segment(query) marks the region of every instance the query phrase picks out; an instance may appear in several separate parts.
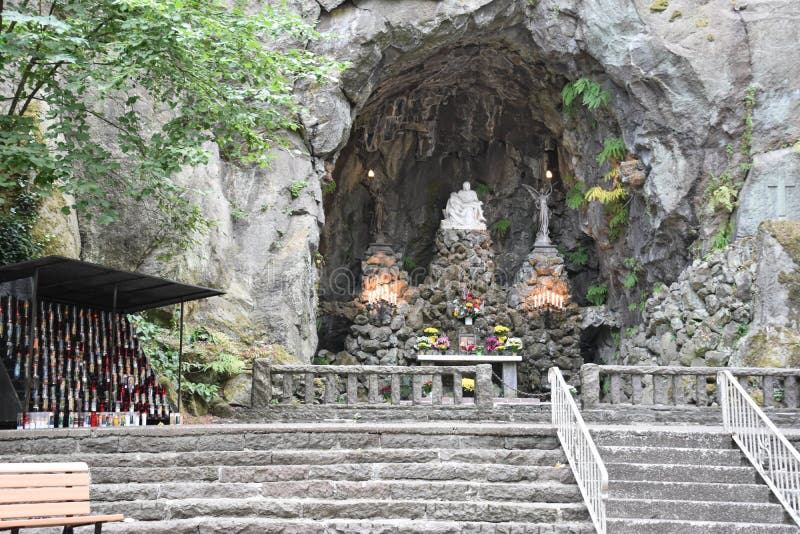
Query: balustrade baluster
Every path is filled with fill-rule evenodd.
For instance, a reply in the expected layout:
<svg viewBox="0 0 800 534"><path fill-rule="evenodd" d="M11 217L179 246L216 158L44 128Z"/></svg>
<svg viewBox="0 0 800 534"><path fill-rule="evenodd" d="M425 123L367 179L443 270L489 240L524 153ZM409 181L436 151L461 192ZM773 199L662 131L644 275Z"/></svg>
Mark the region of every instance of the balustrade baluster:
<svg viewBox="0 0 800 534"><path fill-rule="evenodd" d="M683 383L683 375L677 374L673 376L672 380L673 400L673 404L677 406L684 404Z"/></svg>
<svg viewBox="0 0 800 534"><path fill-rule="evenodd" d="M422 398L422 381L423 375L414 374L412 377L412 404L415 405L421 404Z"/></svg>
<svg viewBox="0 0 800 534"><path fill-rule="evenodd" d="M621 375L617 374L612 374L610 378L610 388L611 404L621 404Z"/></svg>
<svg viewBox="0 0 800 534"><path fill-rule="evenodd" d="M283 373L283 404L290 404L293 399L294 391L294 384L293 375L290 373Z"/></svg>
<svg viewBox="0 0 800 534"><path fill-rule="evenodd" d="M668 396L669 378L662 375L653 375L654 399L654 404L660 405L664 405L668 404Z"/></svg>
<svg viewBox="0 0 800 534"><path fill-rule="evenodd" d="M462 374L458 372L454 372L452 376L453 376L453 401L454 405L462 405L463 396L462 379Z"/></svg>
<svg viewBox="0 0 800 534"><path fill-rule="evenodd" d="M358 403L358 375L354 374L347 374L347 404L353 405Z"/></svg>
<svg viewBox="0 0 800 534"><path fill-rule="evenodd" d="M326 404L335 404L338 399L338 390L336 382L336 375L333 373L328 373L326 376L325 389L324 396Z"/></svg>
<svg viewBox="0 0 800 534"><path fill-rule="evenodd" d="M632 395L631 398L632 404L637 405L642 403L642 379L641 375L635 374L631 376Z"/></svg>
<svg viewBox="0 0 800 534"><path fill-rule="evenodd" d="M696 406L701 407L706 406L707 402L707 381L705 375L697 375L695 384L696 392Z"/></svg>
<svg viewBox="0 0 800 534"><path fill-rule="evenodd" d="M381 402L381 396L379 390L378 374L369 374L368 377L368 402L371 404L376 404Z"/></svg>
<svg viewBox="0 0 800 534"><path fill-rule="evenodd" d="M774 396L774 378L770 375L763 375L762 378L763 404L764 408L769 408L774 407L775 403Z"/></svg>
<svg viewBox="0 0 800 534"><path fill-rule="evenodd" d="M315 376L314 373L309 372L305 374L305 404L313 404L315 399L314 386L314 380Z"/></svg>
<svg viewBox="0 0 800 534"><path fill-rule="evenodd" d="M391 405L399 405L401 402L400 374L391 374Z"/></svg>
<svg viewBox="0 0 800 534"><path fill-rule="evenodd" d="M433 405L441 405L442 403L443 390L442 381L442 374L436 374L432 376L431 400Z"/></svg>
<svg viewBox="0 0 800 534"><path fill-rule="evenodd" d="M786 408L798 408L798 396L797 377L795 376L791 375L785 377L784 384L784 403Z"/></svg>

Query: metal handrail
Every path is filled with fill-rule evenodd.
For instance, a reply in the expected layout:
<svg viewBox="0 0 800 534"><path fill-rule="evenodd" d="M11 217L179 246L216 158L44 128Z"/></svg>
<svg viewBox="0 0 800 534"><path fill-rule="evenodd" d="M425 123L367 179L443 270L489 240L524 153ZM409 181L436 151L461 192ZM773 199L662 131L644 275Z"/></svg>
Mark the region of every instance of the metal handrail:
<svg viewBox="0 0 800 534"><path fill-rule="evenodd" d="M800 454L758 406L729 370L718 372L717 381L721 390L720 394L724 429L732 434L733 439L756 469L779 501L796 523L800 526Z"/></svg>
<svg viewBox="0 0 800 534"><path fill-rule="evenodd" d="M549 370L548 377L551 390L552 424L556 427L559 440L564 450L596 530L598 534L606 534L606 501L608 497L608 476L607 471L592 438L559 368L554 367Z"/></svg>

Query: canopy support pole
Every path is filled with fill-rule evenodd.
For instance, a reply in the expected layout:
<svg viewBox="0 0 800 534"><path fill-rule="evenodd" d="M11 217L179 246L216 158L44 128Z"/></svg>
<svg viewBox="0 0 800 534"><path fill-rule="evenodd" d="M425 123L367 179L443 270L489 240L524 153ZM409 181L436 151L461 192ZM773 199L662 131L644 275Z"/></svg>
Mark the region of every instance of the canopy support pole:
<svg viewBox="0 0 800 534"><path fill-rule="evenodd" d="M178 370L178 390L177 394L178 414L181 414L182 386L182 357L183 349L184 327L184 302L181 300L180 307L180 315L179 338L179 347Z"/></svg>

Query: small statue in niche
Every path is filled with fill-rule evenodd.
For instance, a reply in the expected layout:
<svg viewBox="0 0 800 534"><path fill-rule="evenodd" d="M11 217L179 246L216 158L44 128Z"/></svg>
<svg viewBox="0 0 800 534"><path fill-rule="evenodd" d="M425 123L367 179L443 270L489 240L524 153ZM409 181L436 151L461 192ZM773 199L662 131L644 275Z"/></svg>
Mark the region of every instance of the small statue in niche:
<svg viewBox="0 0 800 534"><path fill-rule="evenodd" d="M548 183L548 189L541 191L537 191L532 187L526 184L521 184L531 195L539 210L539 224L534 247L551 247L552 245L549 236L549 221L550 213L548 205L549 196L552 194L552 185Z"/></svg>
<svg viewBox="0 0 800 534"><path fill-rule="evenodd" d="M486 221L483 214L482 203L479 199L475 191L471 190L469 182L464 182L461 190L450 194L446 207L443 211L444 219L441 224L442 229L487 230Z"/></svg>

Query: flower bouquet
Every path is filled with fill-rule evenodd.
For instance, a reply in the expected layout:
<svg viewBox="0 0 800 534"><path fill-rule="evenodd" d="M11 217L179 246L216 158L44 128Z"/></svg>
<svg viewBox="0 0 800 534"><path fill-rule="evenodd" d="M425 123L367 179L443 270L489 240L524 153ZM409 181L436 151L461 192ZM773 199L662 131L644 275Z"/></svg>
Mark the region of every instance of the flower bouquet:
<svg viewBox="0 0 800 534"><path fill-rule="evenodd" d="M523 348L523 344L521 339L517 337L511 337L507 339L505 345L506 349L510 351L515 354L519 352Z"/></svg>
<svg viewBox="0 0 800 534"><path fill-rule="evenodd" d="M494 328L494 333L497 338L501 344L505 344L505 343L508 338L508 333L510 332L509 328L503 325L496 325Z"/></svg>
<svg viewBox="0 0 800 534"><path fill-rule="evenodd" d="M463 300L456 299L453 303L453 317L460 319L464 319L466 325L471 325L473 319L483 313L483 299L476 297L470 292Z"/></svg>
<svg viewBox="0 0 800 534"><path fill-rule="evenodd" d="M460 345L460 349L462 353L472 353L476 350L476 346L475 344L471 342L466 342L468 343L463 343Z"/></svg>
<svg viewBox="0 0 800 534"><path fill-rule="evenodd" d="M495 336L490 336L485 339L485 349L487 353L495 352L500 344L499 339Z"/></svg>
<svg viewBox="0 0 800 534"><path fill-rule="evenodd" d="M450 348L450 339L445 336L441 336L436 339L434 343L434 347L439 350L442 355Z"/></svg>
<svg viewBox="0 0 800 534"><path fill-rule="evenodd" d="M432 345L429 337L425 336L417 337L416 344L416 349L421 352L423 352L431 349Z"/></svg>

